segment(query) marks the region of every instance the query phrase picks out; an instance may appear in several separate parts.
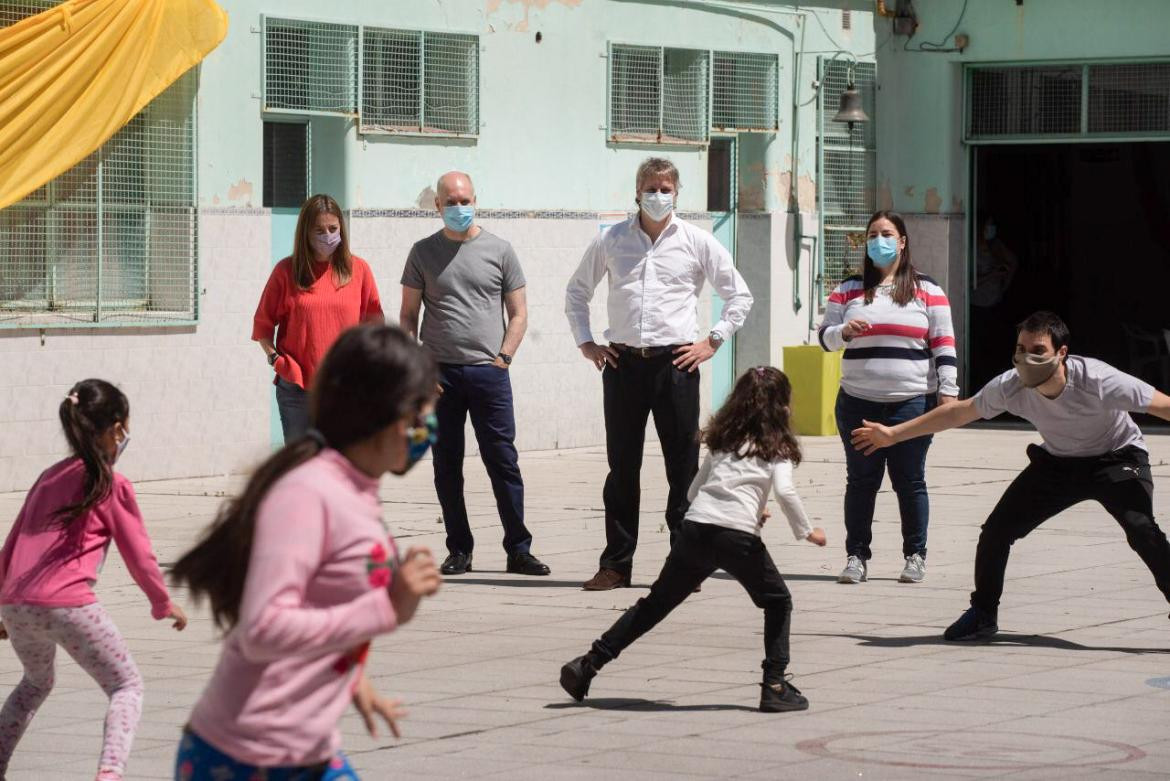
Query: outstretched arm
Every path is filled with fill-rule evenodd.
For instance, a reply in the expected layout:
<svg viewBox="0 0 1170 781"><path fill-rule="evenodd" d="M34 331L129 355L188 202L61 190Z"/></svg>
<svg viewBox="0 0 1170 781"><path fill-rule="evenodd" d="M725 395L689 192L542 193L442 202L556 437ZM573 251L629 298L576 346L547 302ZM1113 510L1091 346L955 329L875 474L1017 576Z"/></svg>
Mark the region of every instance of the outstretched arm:
<svg viewBox="0 0 1170 781"><path fill-rule="evenodd" d="M937 407L928 413L892 427L863 420L862 426L852 432L852 443L855 448L868 455L883 447L888 447L896 443L962 426L979 419L980 415L976 409L973 399L966 399Z"/></svg>
<svg viewBox="0 0 1170 781"><path fill-rule="evenodd" d="M1146 411L1148 414L1156 416L1164 420L1170 421L1170 396L1156 390L1155 389L1153 398L1149 406Z"/></svg>

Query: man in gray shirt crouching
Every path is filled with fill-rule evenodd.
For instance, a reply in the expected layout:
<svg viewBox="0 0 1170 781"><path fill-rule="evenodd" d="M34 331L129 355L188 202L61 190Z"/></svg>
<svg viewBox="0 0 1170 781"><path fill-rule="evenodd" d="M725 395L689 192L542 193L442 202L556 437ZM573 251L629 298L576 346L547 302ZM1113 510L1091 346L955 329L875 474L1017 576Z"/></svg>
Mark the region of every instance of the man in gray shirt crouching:
<svg viewBox="0 0 1170 781"><path fill-rule="evenodd" d="M530 553L532 536L524 524L524 488L514 441L516 432L509 369L526 329L527 315L524 277L512 245L474 224L475 194L469 175L453 171L439 178L435 203L444 223L443 229L414 244L402 275L401 328L416 336L421 305L426 305L421 327L421 341L439 363L441 394L435 406L440 431L433 449L435 483L447 534L448 556L441 566L443 575L459 575L472 570L473 539L463 493L464 427L469 413L482 459L490 479L504 532L503 545L507 555L507 572L528 575L549 575L549 568Z"/></svg>
<svg viewBox="0 0 1170 781"><path fill-rule="evenodd" d="M1170 421L1170 398L1148 384L1096 359L1068 355L1069 329L1057 315L1044 311L1035 313L1019 325L1013 369L992 380L973 398L938 408L915 419L890 427L868 422L851 433L853 445L867 454L895 443L1010 412L1034 424L1044 444L1028 446L1029 466L1012 482L982 527L975 558L975 585L969 609L943 633L946 640L988 639L998 631L997 612L1011 545L1055 515L1084 500L1097 500L1124 529L1129 544L1153 573L1156 584L1170 602L1170 543L1153 518L1152 498L1153 482L1145 441L1129 412L1144 412Z"/></svg>

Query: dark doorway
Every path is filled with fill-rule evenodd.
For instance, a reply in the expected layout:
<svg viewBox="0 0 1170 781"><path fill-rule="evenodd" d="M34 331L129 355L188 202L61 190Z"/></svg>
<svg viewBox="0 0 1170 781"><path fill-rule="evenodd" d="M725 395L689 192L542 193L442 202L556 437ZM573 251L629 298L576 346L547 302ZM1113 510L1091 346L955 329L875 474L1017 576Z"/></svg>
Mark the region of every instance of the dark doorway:
<svg viewBox="0 0 1170 781"><path fill-rule="evenodd" d="M709 143L707 158L708 165L707 188L707 210L711 212L732 212L732 139L714 138Z"/></svg>
<svg viewBox="0 0 1170 781"><path fill-rule="evenodd" d="M971 394L996 375L1010 368L1016 324L1034 310L1051 309L1067 321L1072 335L1070 352L1101 359L1166 391L1170 390L1170 312L1164 292L1170 288L1170 143L1136 143L981 146L976 149L975 238L969 324L969 387ZM994 223L994 237L987 241L984 230Z"/></svg>

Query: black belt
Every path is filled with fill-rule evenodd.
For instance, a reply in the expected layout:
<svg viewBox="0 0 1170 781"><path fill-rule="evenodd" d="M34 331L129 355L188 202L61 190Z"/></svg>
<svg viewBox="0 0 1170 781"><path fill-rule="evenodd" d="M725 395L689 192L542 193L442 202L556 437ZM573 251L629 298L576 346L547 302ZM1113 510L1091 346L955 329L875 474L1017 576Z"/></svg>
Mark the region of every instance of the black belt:
<svg viewBox="0 0 1170 781"><path fill-rule="evenodd" d="M680 347L687 345L679 345L648 347L634 347L619 343L611 343L610 346L622 353L629 355L646 359L657 357L667 354L672 354Z"/></svg>

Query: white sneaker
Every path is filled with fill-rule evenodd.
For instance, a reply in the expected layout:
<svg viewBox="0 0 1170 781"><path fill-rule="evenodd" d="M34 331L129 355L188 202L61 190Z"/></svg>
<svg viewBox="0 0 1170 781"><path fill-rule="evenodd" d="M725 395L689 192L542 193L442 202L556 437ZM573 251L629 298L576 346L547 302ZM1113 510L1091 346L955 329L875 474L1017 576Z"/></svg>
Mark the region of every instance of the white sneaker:
<svg viewBox="0 0 1170 781"><path fill-rule="evenodd" d="M919 554L914 554L906 558L906 565L899 578L899 582L904 583L918 583L924 581L926 565L924 558Z"/></svg>
<svg viewBox="0 0 1170 781"><path fill-rule="evenodd" d="M867 581L867 566L865 561L858 556L851 555L848 558L846 566L838 578L838 583L847 584L855 584Z"/></svg>

